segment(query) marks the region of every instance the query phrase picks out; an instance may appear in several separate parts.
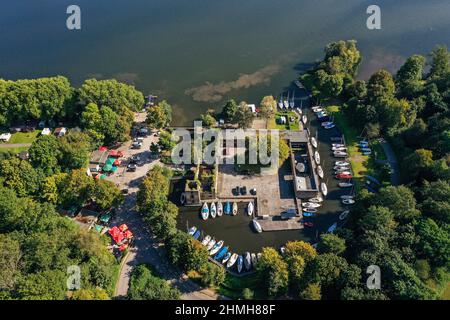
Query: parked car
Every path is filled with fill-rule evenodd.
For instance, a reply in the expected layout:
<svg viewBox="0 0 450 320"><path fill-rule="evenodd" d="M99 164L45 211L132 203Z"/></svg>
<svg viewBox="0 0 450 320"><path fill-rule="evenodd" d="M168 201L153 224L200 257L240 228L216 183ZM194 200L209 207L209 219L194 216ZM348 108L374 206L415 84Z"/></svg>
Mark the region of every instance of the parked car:
<svg viewBox="0 0 450 320"><path fill-rule="evenodd" d="M131 172L135 172L137 170L137 166L134 164L129 164L127 168L127 171Z"/></svg>
<svg viewBox="0 0 450 320"><path fill-rule="evenodd" d="M247 195L247 191L246 186L244 186L240 188L240 194L243 195Z"/></svg>
<svg viewBox="0 0 450 320"><path fill-rule="evenodd" d="M130 164L137 164L141 162L141 158L138 156L132 156L130 159Z"/></svg>
<svg viewBox="0 0 450 320"><path fill-rule="evenodd" d="M140 142L133 142L131 146L132 149L141 149L142 147L142 143Z"/></svg>
<svg viewBox="0 0 450 320"><path fill-rule="evenodd" d="M252 195L256 195L257 194L257 190L258 189L254 188L250 190L250 194Z"/></svg>

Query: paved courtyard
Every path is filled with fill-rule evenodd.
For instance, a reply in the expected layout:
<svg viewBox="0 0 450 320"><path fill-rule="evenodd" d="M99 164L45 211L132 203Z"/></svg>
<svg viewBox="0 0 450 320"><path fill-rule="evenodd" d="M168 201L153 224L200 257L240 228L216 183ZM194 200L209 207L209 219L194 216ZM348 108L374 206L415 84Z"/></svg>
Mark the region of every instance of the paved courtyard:
<svg viewBox="0 0 450 320"><path fill-rule="evenodd" d="M289 162L287 160L284 165L276 172L269 174L247 175L238 175L234 169L234 165L230 164L219 165L219 188L218 193L220 198L235 198L231 190L237 186L246 186L248 192L255 187L257 191L257 216L268 215L273 216L279 214L289 208L295 207L294 193Z"/></svg>

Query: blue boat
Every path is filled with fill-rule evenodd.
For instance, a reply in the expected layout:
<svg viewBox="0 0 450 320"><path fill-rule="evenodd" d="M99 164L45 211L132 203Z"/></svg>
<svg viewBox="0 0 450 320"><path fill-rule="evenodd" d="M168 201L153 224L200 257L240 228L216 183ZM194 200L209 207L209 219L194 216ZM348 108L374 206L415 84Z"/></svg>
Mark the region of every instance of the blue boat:
<svg viewBox="0 0 450 320"><path fill-rule="evenodd" d="M231 210L232 210L231 204L230 202L226 202L224 210L224 213L228 215L231 214Z"/></svg>
<svg viewBox="0 0 450 320"><path fill-rule="evenodd" d="M238 257L237 266L238 273L241 273L243 265L243 256L241 255Z"/></svg>
<svg viewBox="0 0 450 320"><path fill-rule="evenodd" d="M194 233L193 238L197 240L200 236L201 234L200 230L198 230Z"/></svg>
<svg viewBox="0 0 450 320"><path fill-rule="evenodd" d="M194 226L190 228L188 232L189 235L193 236L196 231L197 231L197 227Z"/></svg>
<svg viewBox="0 0 450 320"><path fill-rule="evenodd" d="M303 216L306 217L313 217L316 215L314 213L308 212L303 212Z"/></svg>
<svg viewBox="0 0 450 320"><path fill-rule="evenodd" d="M214 259L217 260L219 260L223 258L228 251L228 247L224 247L224 249L223 247L215 257Z"/></svg>

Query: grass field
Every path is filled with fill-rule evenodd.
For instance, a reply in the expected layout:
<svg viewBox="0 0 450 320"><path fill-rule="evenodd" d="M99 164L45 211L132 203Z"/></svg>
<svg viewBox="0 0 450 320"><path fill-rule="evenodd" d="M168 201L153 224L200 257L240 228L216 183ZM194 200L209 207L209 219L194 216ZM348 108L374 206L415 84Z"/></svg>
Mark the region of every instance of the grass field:
<svg viewBox="0 0 450 320"><path fill-rule="evenodd" d="M37 138L41 131L42 130L35 130L35 131L27 133L19 132L12 135L10 141L6 142L9 144L31 143Z"/></svg>
<svg viewBox="0 0 450 320"><path fill-rule="evenodd" d="M238 277L231 275L227 273L224 283L217 289L218 293L223 295L232 299L242 299L242 292L246 287L254 291L254 299L266 299L267 297L264 291L260 285L261 280L258 277L256 273L242 277Z"/></svg>
<svg viewBox="0 0 450 320"><path fill-rule="evenodd" d="M21 147L19 148L0 148L0 154L4 154L8 153L12 155L15 155L21 152L26 151L30 148L26 147Z"/></svg>
<svg viewBox="0 0 450 320"><path fill-rule="evenodd" d="M270 119L267 123L267 128L269 129L290 130L301 130L300 126L298 116L295 112L291 111L285 112L280 112L282 111L278 112L277 112L274 119ZM286 116L286 117L288 121L286 124L280 124L280 120L281 116ZM290 121L291 117L295 117L295 121Z"/></svg>

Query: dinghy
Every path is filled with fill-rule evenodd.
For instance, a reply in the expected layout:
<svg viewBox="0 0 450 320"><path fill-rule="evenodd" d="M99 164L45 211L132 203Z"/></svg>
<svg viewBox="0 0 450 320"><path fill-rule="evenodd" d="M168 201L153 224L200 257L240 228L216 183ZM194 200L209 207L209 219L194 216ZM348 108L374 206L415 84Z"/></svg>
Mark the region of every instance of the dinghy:
<svg viewBox="0 0 450 320"><path fill-rule="evenodd" d="M235 216L237 215L238 211L238 206L236 202L233 203L232 215Z"/></svg>
<svg viewBox="0 0 450 320"><path fill-rule="evenodd" d="M313 147L316 148L318 147L318 145L317 141L315 137L311 137L310 140Z"/></svg>
<svg viewBox="0 0 450 320"><path fill-rule="evenodd" d="M238 258L237 265L238 274L239 273L241 273L243 265L243 258L241 254Z"/></svg>
<svg viewBox="0 0 450 320"><path fill-rule="evenodd" d="M218 261L223 258L226 253L227 253L228 249L228 247L224 247L224 249L223 247L215 257L214 259Z"/></svg>
<svg viewBox="0 0 450 320"><path fill-rule="evenodd" d="M300 173L304 173L306 171L306 167L304 163L300 162L298 164L297 162L296 168L299 172Z"/></svg>
<svg viewBox="0 0 450 320"><path fill-rule="evenodd" d="M322 168L319 164L319 166L317 166L317 172L318 176L322 179L324 178L324 173Z"/></svg>
<svg viewBox="0 0 450 320"><path fill-rule="evenodd" d="M196 241L200 236L201 234L200 230L198 230L194 233L193 237Z"/></svg>
<svg viewBox="0 0 450 320"><path fill-rule="evenodd" d="M333 233L337 227L337 223L335 223L329 227L327 231L329 233Z"/></svg>
<svg viewBox="0 0 450 320"><path fill-rule="evenodd" d="M325 196L328 194L328 190L326 185L323 181L320 186L322 194Z"/></svg>
<svg viewBox="0 0 450 320"><path fill-rule="evenodd" d="M207 245L206 247L208 251L212 249L216 244L216 240L212 239Z"/></svg>
<svg viewBox="0 0 450 320"><path fill-rule="evenodd" d="M350 164L349 162L343 161L336 161L335 164L337 166L349 166Z"/></svg>
<svg viewBox="0 0 450 320"><path fill-rule="evenodd" d="M230 215L231 213L232 208L231 207L231 203L227 201L225 205L224 212L226 215Z"/></svg>
<svg viewBox="0 0 450 320"><path fill-rule="evenodd" d="M254 221L252 221L254 229L259 233L263 232L262 231L262 228L259 222L255 219L252 220Z"/></svg>
<svg viewBox="0 0 450 320"><path fill-rule="evenodd" d="M210 208L210 216L213 218L215 218L217 214L216 206L214 202L212 202Z"/></svg>
<svg viewBox="0 0 450 320"><path fill-rule="evenodd" d="M350 167L348 166L334 166L333 169L339 171L346 171L350 170Z"/></svg>
<svg viewBox="0 0 450 320"><path fill-rule="evenodd" d="M346 219L350 211L349 210L345 210L347 211L343 211L339 216L339 219L342 220Z"/></svg>
<svg viewBox="0 0 450 320"><path fill-rule="evenodd" d="M182 193L180 197L180 201L181 205L184 205L186 201L186 197L185 193Z"/></svg>
<svg viewBox="0 0 450 320"><path fill-rule="evenodd" d="M280 252L283 257L285 256L285 254L286 250L284 246L283 245L280 249Z"/></svg>
<svg viewBox="0 0 450 320"><path fill-rule="evenodd" d="M203 220L207 220L209 215L209 213L208 204L205 202L202 207L201 214Z"/></svg>
<svg viewBox="0 0 450 320"><path fill-rule="evenodd" d="M314 155L314 159L317 165L321 164L320 163L320 155L318 151L315 151Z"/></svg>
<svg viewBox="0 0 450 320"><path fill-rule="evenodd" d="M251 253L251 258L253 267L255 268L257 264L257 257L255 253Z"/></svg>
<svg viewBox="0 0 450 320"><path fill-rule="evenodd" d="M302 210L306 213L315 213L319 210L316 208L303 208Z"/></svg>
<svg viewBox="0 0 450 320"><path fill-rule="evenodd" d="M260 253L258 253L257 256L258 261L260 261L262 257L262 254Z"/></svg>
<svg viewBox="0 0 450 320"><path fill-rule="evenodd" d="M323 122L321 124L322 128L323 127L333 124L333 122L327 121Z"/></svg>
<svg viewBox="0 0 450 320"><path fill-rule="evenodd" d="M337 143L332 143L332 147L345 147L345 144Z"/></svg>
<svg viewBox="0 0 450 320"><path fill-rule="evenodd" d="M304 115L303 114L302 119L303 124L306 124L307 122L307 117L308 116Z"/></svg>
<svg viewBox="0 0 450 320"><path fill-rule="evenodd" d="M351 175L351 172L349 171L335 171L335 173L333 173L337 176L338 175Z"/></svg>
<svg viewBox="0 0 450 320"><path fill-rule="evenodd" d="M229 259L226 266L227 268L231 268L236 262L239 256L235 253L229 258Z"/></svg>
<svg viewBox="0 0 450 320"><path fill-rule="evenodd" d="M356 201L353 199L344 199L343 198L342 203L346 205L351 205L355 204Z"/></svg>
<svg viewBox="0 0 450 320"><path fill-rule="evenodd" d="M227 252L222 261L222 265L223 264L225 265L230 259L232 255L232 253L231 252Z"/></svg>
<svg viewBox="0 0 450 320"><path fill-rule="evenodd" d="M306 203L302 203L302 206L305 208L317 208L321 206L321 205L317 203L305 202Z"/></svg>
<svg viewBox="0 0 450 320"><path fill-rule="evenodd" d="M197 231L197 227L194 226L190 228L188 232L188 234L192 236Z"/></svg>
<svg viewBox="0 0 450 320"><path fill-rule="evenodd" d="M225 242L221 240L221 241L218 242L214 245L209 254L212 256L216 254L222 247L224 243Z"/></svg>
<svg viewBox="0 0 450 320"><path fill-rule="evenodd" d="M341 195L341 197L339 198L344 199L352 199L355 197L352 195Z"/></svg>
<svg viewBox="0 0 450 320"><path fill-rule="evenodd" d="M353 186L353 184L349 182L340 182L339 184L338 182L338 186L341 188L348 188Z"/></svg>
<svg viewBox="0 0 450 320"><path fill-rule="evenodd" d="M249 271L251 268L251 254L248 252L247 251L244 255L244 264L247 271Z"/></svg>
<svg viewBox="0 0 450 320"><path fill-rule="evenodd" d="M222 202L219 201L217 207L217 216L219 216L219 217L223 215L223 207Z"/></svg>
<svg viewBox="0 0 450 320"><path fill-rule="evenodd" d="M254 211L254 207L253 202L249 202L248 204L247 211L248 216L252 216Z"/></svg>
<svg viewBox="0 0 450 320"><path fill-rule="evenodd" d="M317 197L313 197L315 198L308 199L308 202L319 203L323 202L323 198L319 196Z"/></svg>
<svg viewBox="0 0 450 320"><path fill-rule="evenodd" d="M332 124L326 125L324 128L328 130L331 129L335 128L335 124L333 122Z"/></svg>
<svg viewBox="0 0 450 320"><path fill-rule="evenodd" d="M205 246L211 241L211 236L207 235L204 239L203 238L202 245Z"/></svg>
<svg viewBox="0 0 450 320"><path fill-rule="evenodd" d="M314 217L315 215L315 213L309 212L304 212L303 215L305 217Z"/></svg>

